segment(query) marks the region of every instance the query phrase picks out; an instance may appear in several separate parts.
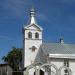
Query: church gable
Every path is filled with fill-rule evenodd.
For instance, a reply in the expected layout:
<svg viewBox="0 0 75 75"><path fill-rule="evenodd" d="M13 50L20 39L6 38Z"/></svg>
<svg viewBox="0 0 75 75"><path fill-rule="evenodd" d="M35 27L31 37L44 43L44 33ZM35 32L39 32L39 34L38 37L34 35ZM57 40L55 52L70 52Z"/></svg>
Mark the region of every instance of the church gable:
<svg viewBox="0 0 75 75"><path fill-rule="evenodd" d="M34 30L42 30L42 28L36 25L32 24L33 25L29 25L25 27L25 29Z"/></svg>
<svg viewBox="0 0 75 75"><path fill-rule="evenodd" d="M44 29L38 25L35 18L35 10L33 9L31 9L30 13L30 17L28 25L24 27L24 29L35 30L43 31L42 30Z"/></svg>

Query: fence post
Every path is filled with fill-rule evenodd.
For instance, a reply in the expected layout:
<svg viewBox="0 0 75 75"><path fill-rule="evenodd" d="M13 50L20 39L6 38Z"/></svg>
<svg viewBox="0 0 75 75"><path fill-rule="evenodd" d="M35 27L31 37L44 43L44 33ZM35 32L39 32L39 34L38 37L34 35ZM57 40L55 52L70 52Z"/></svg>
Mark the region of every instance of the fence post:
<svg viewBox="0 0 75 75"><path fill-rule="evenodd" d="M1 70L1 75L2 75L2 68Z"/></svg>
<svg viewBox="0 0 75 75"><path fill-rule="evenodd" d="M8 71L7 70L7 75L8 75Z"/></svg>
<svg viewBox="0 0 75 75"><path fill-rule="evenodd" d="M36 74L34 75L39 75L39 70L37 68L35 72Z"/></svg>

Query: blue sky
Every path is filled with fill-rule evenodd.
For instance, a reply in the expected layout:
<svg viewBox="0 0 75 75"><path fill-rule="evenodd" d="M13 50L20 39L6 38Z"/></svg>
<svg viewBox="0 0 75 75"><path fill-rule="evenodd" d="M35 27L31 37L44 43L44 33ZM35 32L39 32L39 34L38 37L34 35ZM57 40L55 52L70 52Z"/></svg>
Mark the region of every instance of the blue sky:
<svg viewBox="0 0 75 75"><path fill-rule="evenodd" d="M36 11L36 17L38 25L42 26L44 30L43 33L43 40L45 41L54 42L58 42L58 39L62 37L64 39L65 43L71 43L75 44L75 0L0 0L0 60L1 62L1 57L5 55L10 51L13 46L17 47L21 47L23 46L22 41L22 27L27 24L27 23L29 19L29 12L32 6L33 7L34 7Z"/></svg>

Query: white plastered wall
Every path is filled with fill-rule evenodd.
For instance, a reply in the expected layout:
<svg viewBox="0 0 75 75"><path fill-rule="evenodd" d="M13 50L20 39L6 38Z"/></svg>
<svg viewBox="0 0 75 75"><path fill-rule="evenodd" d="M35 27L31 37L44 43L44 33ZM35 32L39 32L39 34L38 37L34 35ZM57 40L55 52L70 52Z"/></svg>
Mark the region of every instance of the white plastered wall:
<svg viewBox="0 0 75 75"><path fill-rule="evenodd" d="M72 72L72 75L75 75L75 60L70 60L69 62L69 66Z"/></svg>
<svg viewBox="0 0 75 75"><path fill-rule="evenodd" d="M24 48L24 67L26 67L30 65L34 62L35 59L40 46L42 43L42 31L39 30L34 28L34 27L31 28L30 26L30 29L25 30L24 36L25 34L24 38L25 36L25 40L24 43L25 41ZM33 47L31 46L35 46L37 48L34 53L32 50L32 49L29 48ZM31 32L32 34L32 38L28 38L28 32ZM38 32L39 34L39 38L37 38L39 39L35 38L35 33Z"/></svg>

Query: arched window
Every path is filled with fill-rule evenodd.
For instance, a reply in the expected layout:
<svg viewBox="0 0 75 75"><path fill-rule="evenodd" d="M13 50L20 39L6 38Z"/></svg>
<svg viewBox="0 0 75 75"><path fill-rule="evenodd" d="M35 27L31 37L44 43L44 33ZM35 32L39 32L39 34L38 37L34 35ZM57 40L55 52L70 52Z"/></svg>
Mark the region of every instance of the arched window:
<svg viewBox="0 0 75 75"><path fill-rule="evenodd" d="M35 34L35 38L39 38L39 33L36 32Z"/></svg>
<svg viewBox="0 0 75 75"><path fill-rule="evenodd" d="M28 38L32 38L32 33L30 31L28 34Z"/></svg>

